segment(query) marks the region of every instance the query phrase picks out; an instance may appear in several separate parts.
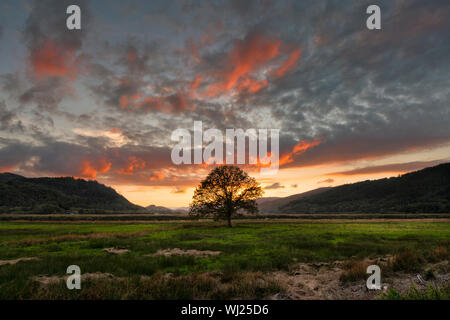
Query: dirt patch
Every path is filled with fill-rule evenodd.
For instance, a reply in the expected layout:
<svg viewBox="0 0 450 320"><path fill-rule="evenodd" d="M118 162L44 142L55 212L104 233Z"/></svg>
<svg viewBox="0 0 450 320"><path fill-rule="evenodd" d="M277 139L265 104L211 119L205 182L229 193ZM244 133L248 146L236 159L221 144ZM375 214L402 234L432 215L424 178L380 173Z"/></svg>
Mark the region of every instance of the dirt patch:
<svg viewBox="0 0 450 320"><path fill-rule="evenodd" d="M388 288L392 288L402 294L404 294L410 289L412 285L419 289L426 289L430 284L440 286L450 283L450 277L448 261L435 264L429 264L427 267L437 270L436 279L429 281L425 281L421 276L414 273L399 273L383 275L383 266L381 269L382 291L378 290L369 290L366 286L366 279L347 283L343 283L340 279L341 275L344 271L344 261L336 261L329 263L301 263L290 272L280 271L271 273L270 276L286 288L285 293L272 295L269 299L296 300L328 299L341 300L358 300L375 299L379 297L381 292L387 292ZM363 260L365 264L381 264L392 259L392 256L380 258Z"/></svg>
<svg viewBox="0 0 450 320"><path fill-rule="evenodd" d="M38 282L43 285L48 285L58 283L61 281L66 281L69 276L70 275L62 276L55 276L39 275L41 276L36 276L32 278L33 280ZM86 280L96 280L111 279L115 278L115 276L109 273L105 273L98 272L94 273L90 273L82 274L81 277L81 281Z"/></svg>
<svg viewBox="0 0 450 320"><path fill-rule="evenodd" d="M221 252L220 251L200 250L194 250L196 249L188 250L183 250L178 248L174 248L172 249L158 250L155 254L147 255L148 256L166 256L166 257L174 255L186 255L198 257L202 257L215 256L221 254Z"/></svg>
<svg viewBox="0 0 450 320"><path fill-rule="evenodd" d="M5 265L12 265L22 261L24 261L39 260L39 258L35 257L23 257L25 258L20 258L12 260L0 260L0 266Z"/></svg>
<svg viewBox="0 0 450 320"><path fill-rule="evenodd" d="M116 254L123 254L129 252L129 250L127 249L108 248L107 248L103 249L103 250L109 253Z"/></svg>

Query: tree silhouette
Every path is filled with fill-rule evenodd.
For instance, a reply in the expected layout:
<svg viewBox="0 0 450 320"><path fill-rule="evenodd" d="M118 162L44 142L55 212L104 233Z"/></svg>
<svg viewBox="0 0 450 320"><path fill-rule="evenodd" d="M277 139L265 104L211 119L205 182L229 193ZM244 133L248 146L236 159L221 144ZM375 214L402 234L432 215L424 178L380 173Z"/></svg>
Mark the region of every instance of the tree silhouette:
<svg viewBox="0 0 450 320"><path fill-rule="evenodd" d="M212 216L218 219L223 219L228 221L228 226L231 227L231 218L241 211L253 214L258 213L258 208L255 200L262 196L263 192L256 180L238 167L225 165L214 168L200 184L194 192L193 201L190 206L189 215L198 217L203 216Z"/></svg>

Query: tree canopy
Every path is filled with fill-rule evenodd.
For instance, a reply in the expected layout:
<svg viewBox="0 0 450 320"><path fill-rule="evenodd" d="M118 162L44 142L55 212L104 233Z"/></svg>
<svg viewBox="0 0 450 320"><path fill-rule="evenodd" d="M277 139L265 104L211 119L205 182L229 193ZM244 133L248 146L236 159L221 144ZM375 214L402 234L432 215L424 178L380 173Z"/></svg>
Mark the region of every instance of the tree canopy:
<svg viewBox="0 0 450 320"><path fill-rule="evenodd" d="M192 216L212 216L218 219L223 219L228 221L228 226L231 227L231 218L236 215L242 212L253 214L258 213L258 208L255 200L262 196L263 192L258 182L237 166L232 166L225 165L214 168L200 184L194 192L193 201L190 206L189 214Z"/></svg>

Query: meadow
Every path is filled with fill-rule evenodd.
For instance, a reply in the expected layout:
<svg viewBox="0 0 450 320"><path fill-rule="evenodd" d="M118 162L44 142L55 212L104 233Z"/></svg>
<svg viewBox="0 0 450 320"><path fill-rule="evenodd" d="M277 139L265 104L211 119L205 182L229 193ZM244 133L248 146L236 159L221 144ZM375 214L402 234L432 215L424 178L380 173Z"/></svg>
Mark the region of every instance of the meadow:
<svg viewBox="0 0 450 320"><path fill-rule="evenodd" d="M404 268L415 267L411 272L423 272L427 262L447 261L450 244L450 221L446 219L436 220L368 221L336 220L314 221L265 219L267 220L235 220L233 228L226 227L222 222L204 221L185 221L125 222L104 221L88 222L0 222L0 299L240 299L258 299L270 297L287 289L269 274L278 271L289 272L301 263L326 263L336 261L356 261L390 255L407 259ZM83 273L81 290L67 290L65 282L66 270L69 265L78 265ZM193 253L181 255L170 254L176 248ZM33 258L15 263L10 262L20 258ZM349 280L365 283L365 279L354 278ZM402 266L398 259L397 266Z"/></svg>

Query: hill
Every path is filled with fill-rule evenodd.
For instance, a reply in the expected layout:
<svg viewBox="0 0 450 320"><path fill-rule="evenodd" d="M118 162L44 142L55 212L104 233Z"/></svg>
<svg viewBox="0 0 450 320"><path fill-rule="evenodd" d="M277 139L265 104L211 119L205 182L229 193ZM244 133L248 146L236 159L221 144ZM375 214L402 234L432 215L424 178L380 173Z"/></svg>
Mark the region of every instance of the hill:
<svg viewBox="0 0 450 320"><path fill-rule="evenodd" d="M76 213L103 213L125 211L135 211L144 209L131 203L113 189L95 181L87 181L83 179L75 179L71 177L45 178L27 178L19 175L8 173L2 173L0 176L0 213L10 213L14 212L23 213L66 213L71 212Z"/></svg>
<svg viewBox="0 0 450 320"><path fill-rule="evenodd" d="M146 208L149 213L162 214L177 214L184 213L182 209L178 210L174 209L172 209L162 206L150 205L146 207Z"/></svg>
<svg viewBox="0 0 450 320"><path fill-rule="evenodd" d="M394 213L402 212L409 213L435 213L450 212L450 162L433 167L426 168L422 170L405 174L401 176L370 181L366 181L334 187L321 193L290 201L279 207L279 211L283 213Z"/></svg>
<svg viewBox="0 0 450 320"><path fill-rule="evenodd" d="M280 208L281 207L292 201L306 197L321 193L331 189L331 187L324 187L302 193L293 195L286 197L270 197L258 199L257 202L259 209L261 213L278 213Z"/></svg>

